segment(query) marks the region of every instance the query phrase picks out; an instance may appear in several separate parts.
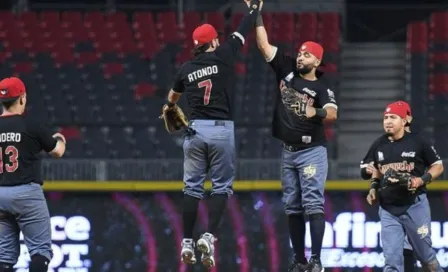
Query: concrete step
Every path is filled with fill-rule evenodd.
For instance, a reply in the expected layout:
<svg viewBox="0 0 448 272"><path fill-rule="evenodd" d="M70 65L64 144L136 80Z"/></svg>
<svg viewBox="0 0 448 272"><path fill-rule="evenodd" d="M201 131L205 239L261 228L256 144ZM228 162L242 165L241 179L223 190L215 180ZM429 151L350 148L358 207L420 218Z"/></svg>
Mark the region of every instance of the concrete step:
<svg viewBox="0 0 448 272"><path fill-rule="evenodd" d="M338 117L340 120L347 121L359 122L366 121L381 122L383 118L383 110L385 109L373 110L348 110L341 107L338 111Z"/></svg>
<svg viewBox="0 0 448 272"><path fill-rule="evenodd" d="M364 99L352 99L345 101L339 103L341 108L345 109L346 110L361 110L359 111L368 110L376 110L381 109L386 107L386 105L392 102L388 99L383 99L379 98L381 99L370 99L372 100Z"/></svg>
<svg viewBox="0 0 448 272"><path fill-rule="evenodd" d="M350 80L350 81L354 80L371 79L385 78L386 79L395 79L399 78L404 80L405 76L405 72L403 68L394 67L396 68L378 69L352 69L346 70L341 73L341 78L342 82L346 80Z"/></svg>
<svg viewBox="0 0 448 272"><path fill-rule="evenodd" d="M382 130L382 122L368 120L360 122L358 121L348 121L341 117L338 121L339 126L338 127L338 133L351 133L349 132L356 133L380 133Z"/></svg>
<svg viewBox="0 0 448 272"><path fill-rule="evenodd" d="M399 58L391 60L392 59L386 59L374 58L366 60L367 59L353 59L347 58L349 59L343 59L341 65L342 71L346 71L349 69L363 69L370 68L387 69L391 68L396 69L404 69L406 62L404 58L403 59Z"/></svg>
<svg viewBox="0 0 448 272"><path fill-rule="evenodd" d="M349 88L345 87L345 88L341 86L338 96L339 100L342 101L344 100L349 101L352 99L362 100L364 99L366 100L373 99L392 100L390 101L401 99L403 93L403 89L393 88L385 88L380 91L376 88L372 88L372 86L361 88Z"/></svg>
<svg viewBox="0 0 448 272"><path fill-rule="evenodd" d="M404 80L402 81L395 79L380 79L382 80L374 79L359 79L361 80L346 81L342 81L340 87L341 85L341 90L348 89L363 89L367 87L372 87L374 86L377 90L390 89L404 89Z"/></svg>

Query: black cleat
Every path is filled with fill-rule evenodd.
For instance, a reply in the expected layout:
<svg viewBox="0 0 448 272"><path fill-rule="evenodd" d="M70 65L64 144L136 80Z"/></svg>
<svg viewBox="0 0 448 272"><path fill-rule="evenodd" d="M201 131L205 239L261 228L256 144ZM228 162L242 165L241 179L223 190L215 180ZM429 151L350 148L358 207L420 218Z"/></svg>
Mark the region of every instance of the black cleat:
<svg viewBox="0 0 448 272"><path fill-rule="evenodd" d="M300 263L294 259L290 266L289 267L287 271L290 272L306 272L307 270L307 264L304 264Z"/></svg>
<svg viewBox="0 0 448 272"><path fill-rule="evenodd" d="M306 270L308 272L323 272L325 271L324 267L323 267L319 257L313 256L312 256L309 261L309 263Z"/></svg>

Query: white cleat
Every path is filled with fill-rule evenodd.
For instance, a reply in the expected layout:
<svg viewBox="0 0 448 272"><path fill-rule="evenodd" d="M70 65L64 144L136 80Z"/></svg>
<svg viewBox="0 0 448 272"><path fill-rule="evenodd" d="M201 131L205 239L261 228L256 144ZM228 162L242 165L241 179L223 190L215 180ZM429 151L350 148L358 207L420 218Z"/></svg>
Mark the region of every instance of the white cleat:
<svg viewBox="0 0 448 272"><path fill-rule="evenodd" d="M204 233L197 242L197 246L199 250L203 253L202 254L201 260L204 266L208 269L210 269L215 266L214 253L214 243L216 239L212 234L208 233Z"/></svg>
<svg viewBox="0 0 448 272"><path fill-rule="evenodd" d="M194 243L193 239L183 239L182 242L181 259L184 264L195 264L196 262L195 254L194 249Z"/></svg>

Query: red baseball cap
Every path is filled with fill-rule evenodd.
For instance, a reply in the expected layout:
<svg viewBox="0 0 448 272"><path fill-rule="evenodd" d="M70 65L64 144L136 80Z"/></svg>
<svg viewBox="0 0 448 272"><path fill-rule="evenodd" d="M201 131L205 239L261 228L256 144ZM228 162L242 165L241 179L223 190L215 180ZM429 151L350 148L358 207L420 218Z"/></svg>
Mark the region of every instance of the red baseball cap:
<svg viewBox="0 0 448 272"><path fill-rule="evenodd" d="M10 77L4 79L0 81L0 101L12 101L16 99L25 93L26 91L24 83L19 78L15 77Z"/></svg>
<svg viewBox="0 0 448 272"><path fill-rule="evenodd" d="M394 114L402 118L402 119L406 119L407 116L409 111L409 105L406 103L401 102L403 101L398 101L392 103L387 106L384 112L384 115L389 114Z"/></svg>
<svg viewBox="0 0 448 272"><path fill-rule="evenodd" d="M192 38L195 45L201 45L209 43L214 39L218 38L218 34L216 30L212 25L208 24L203 24L199 26L193 31Z"/></svg>
<svg viewBox="0 0 448 272"><path fill-rule="evenodd" d="M302 44L298 51L301 52L307 52L313 55L320 60L322 59L324 51L322 46L319 44L315 42L311 41L307 41Z"/></svg>
<svg viewBox="0 0 448 272"><path fill-rule="evenodd" d="M412 114L411 109L409 104L405 101L399 100L401 101L397 101L394 103L402 103L407 110L407 114L408 116L412 116Z"/></svg>

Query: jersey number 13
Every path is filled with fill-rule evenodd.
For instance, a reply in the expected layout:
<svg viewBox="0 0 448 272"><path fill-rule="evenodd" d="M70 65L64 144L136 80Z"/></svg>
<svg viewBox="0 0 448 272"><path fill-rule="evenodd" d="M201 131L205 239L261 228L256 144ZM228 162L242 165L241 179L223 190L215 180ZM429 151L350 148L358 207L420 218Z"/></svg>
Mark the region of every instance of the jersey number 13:
<svg viewBox="0 0 448 272"><path fill-rule="evenodd" d="M16 171L17 170L19 165L18 160L18 153L19 153L16 147L14 146L7 146L5 150L4 150L4 154L9 157L9 164L4 162L3 159L3 150L1 147L0 150L0 173L1 175L4 171L5 168L7 172L11 173Z"/></svg>
<svg viewBox="0 0 448 272"><path fill-rule="evenodd" d="M213 84L212 83L211 79L207 79L209 80L205 80L198 83L198 87L201 88L205 88L205 90L203 100L204 105L208 105L210 101L210 98Z"/></svg>

